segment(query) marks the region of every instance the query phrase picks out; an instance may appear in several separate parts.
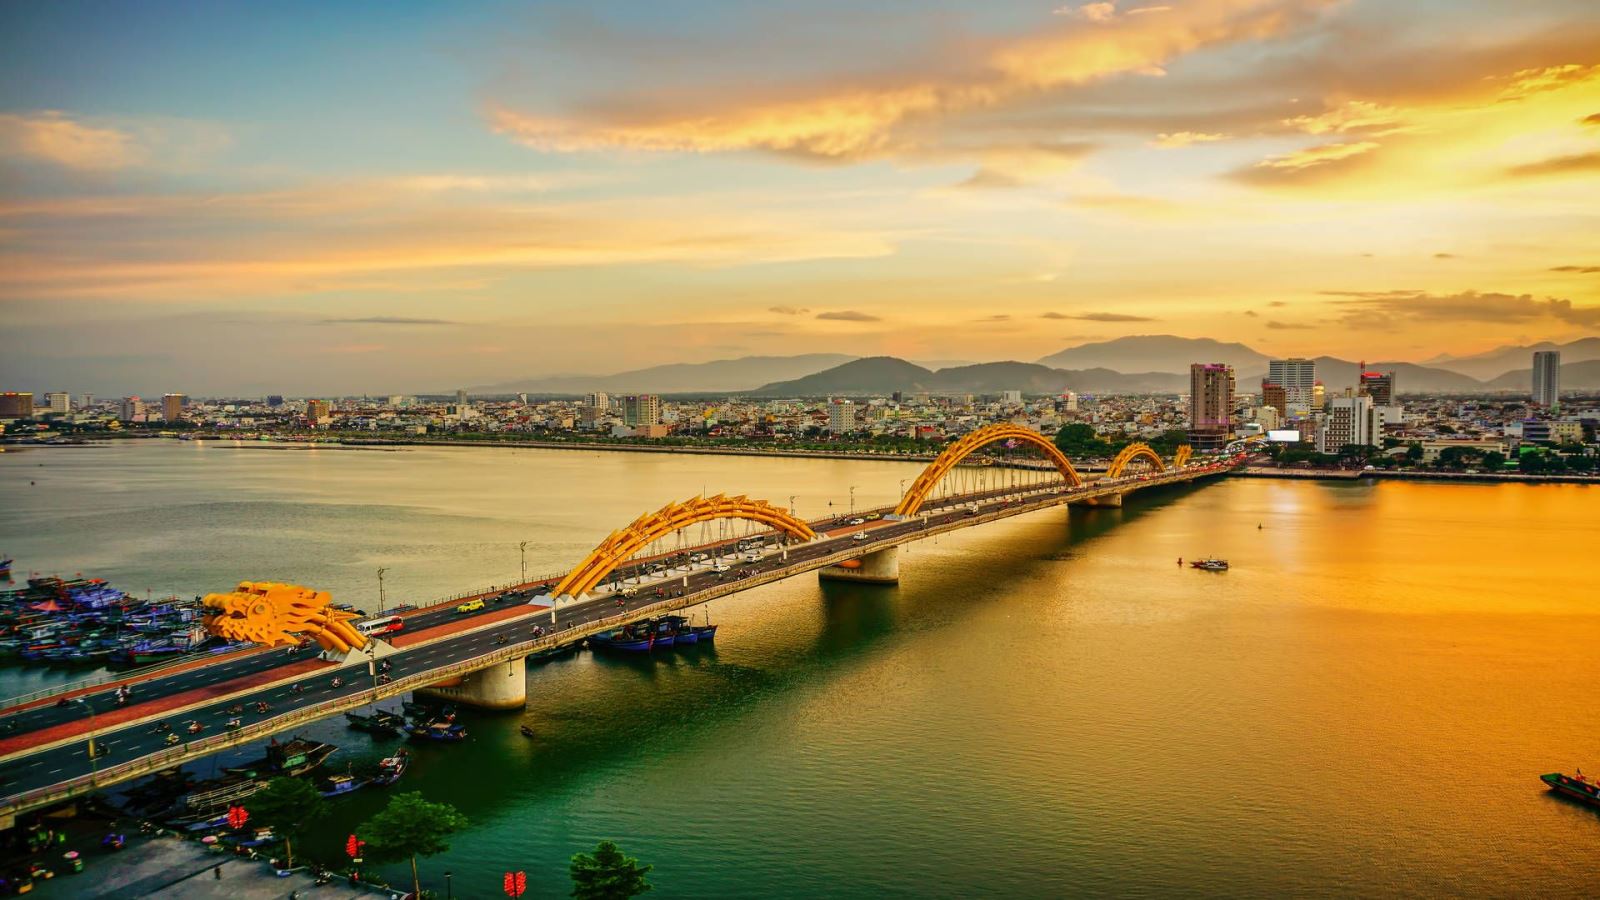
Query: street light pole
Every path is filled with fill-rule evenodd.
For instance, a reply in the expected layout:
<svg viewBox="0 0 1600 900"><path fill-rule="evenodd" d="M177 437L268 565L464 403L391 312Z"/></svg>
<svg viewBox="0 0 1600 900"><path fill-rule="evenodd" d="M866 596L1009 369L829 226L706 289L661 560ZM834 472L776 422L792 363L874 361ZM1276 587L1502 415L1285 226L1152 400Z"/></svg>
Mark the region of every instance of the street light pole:
<svg viewBox="0 0 1600 900"><path fill-rule="evenodd" d="M381 567L377 569L377 575L380 589L379 602L379 613L385 611L385 597L384 578L387 568Z"/></svg>
<svg viewBox="0 0 1600 900"><path fill-rule="evenodd" d="M519 542L519 550L521 558L521 583L525 584L527 582L525 553L528 542L527 540Z"/></svg>
<svg viewBox="0 0 1600 900"><path fill-rule="evenodd" d="M850 499L849 504L850 515L853 516L854 508L854 496L855 486L851 485L849 488Z"/></svg>
<svg viewBox="0 0 1600 900"><path fill-rule="evenodd" d="M453 900L453 890L452 881L453 873L447 870L444 874L446 880L447 896L447 900Z"/></svg>
<svg viewBox="0 0 1600 900"><path fill-rule="evenodd" d="M91 702L86 698L80 697L75 700L86 709L89 715L90 725L87 748L91 767L91 785L97 775L97 751L95 743L95 712Z"/></svg>

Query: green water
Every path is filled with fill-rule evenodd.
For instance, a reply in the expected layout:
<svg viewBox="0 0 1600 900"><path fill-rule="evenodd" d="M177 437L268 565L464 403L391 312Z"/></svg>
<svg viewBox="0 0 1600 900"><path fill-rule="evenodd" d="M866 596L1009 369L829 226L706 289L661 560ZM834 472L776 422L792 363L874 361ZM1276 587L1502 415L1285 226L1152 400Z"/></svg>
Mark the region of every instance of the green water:
<svg viewBox="0 0 1600 900"><path fill-rule="evenodd" d="M582 655L530 670L526 714L470 716L467 745L420 747L402 787L457 804L473 823L445 855L422 861L425 884L442 890L448 869L456 897L497 897L503 871L526 870L532 896L566 895L565 858L608 837L655 867L653 896L1411 895L1592 896L1600 815L1546 795L1537 775L1600 762L1591 698L1600 673L1600 603L1586 587L1585 558L1600 542L1595 489L1577 486L1361 485L1234 480L1133 499L1121 510L1039 513L909 547L898 588L839 587L800 577L712 604L719 644L640 663ZM391 592L424 599L518 575L517 541L528 540L528 572L555 571L642 510L706 490L748 493L817 514L836 505L888 503L915 465L478 449L316 453L172 445L0 455L0 498L8 512L0 542L22 569L94 572L121 586L193 594L249 578L308 583L369 605L380 564ZM340 802L306 847L333 860L350 829L385 800L376 788ZM344 747L332 765L392 750L332 721L309 731ZM1235 568L1220 576L1177 567L1176 557L1227 556Z"/></svg>

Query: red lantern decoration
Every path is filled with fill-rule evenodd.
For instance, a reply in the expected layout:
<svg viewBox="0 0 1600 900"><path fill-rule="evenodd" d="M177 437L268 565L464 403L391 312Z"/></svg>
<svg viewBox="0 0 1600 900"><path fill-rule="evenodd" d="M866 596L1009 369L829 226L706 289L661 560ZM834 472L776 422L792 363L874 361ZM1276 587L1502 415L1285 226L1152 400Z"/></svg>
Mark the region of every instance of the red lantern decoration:
<svg viewBox="0 0 1600 900"><path fill-rule="evenodd" d="M525 872L519 871L515 873L508 872L504 874L503 889L506 894L514 900L522 895L526 889L526 877Z"/></svg>
<svg viewBox="0 0 1600 900"><path fill-rule="evenodd" d="M245 825L249 818L249 813L244 807L235 805L229 807L226 816L226 821L230 828L234 830L239 830Z"/></svg>
<svg viewBox="0 0 1600 900"><path fill-rule="evenodd" d="M367 842L359 840L354 834L348 836L345 849L346 854L353 859L358 858L361 854L361 849Z"/></svg>

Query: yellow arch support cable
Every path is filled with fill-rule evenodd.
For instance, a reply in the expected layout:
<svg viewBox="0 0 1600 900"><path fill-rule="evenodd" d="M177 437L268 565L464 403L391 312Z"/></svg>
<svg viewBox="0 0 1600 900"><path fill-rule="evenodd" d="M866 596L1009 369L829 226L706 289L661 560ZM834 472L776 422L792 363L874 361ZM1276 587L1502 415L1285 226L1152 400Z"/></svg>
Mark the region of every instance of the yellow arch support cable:
<svg viewBox="0 0 1600 900"><path fill-rule="evenodd" d="M683 502L669 504L654 512L644 514L624 528L614 532L573 569L552 591L553 596L579 596L594 588L615 568L655 540L685 527L721 519L738 519L762 524L804 540L814 539L815 533L808 524L764 500L753 500L745 496L729 497L720 494L710 498L698 497Z"/></svg>
<svg viewBox="0 0 1600 900"><path fill-rule="evenodd" d="M1108 467L1105 475L1108 479L1120 477L1128 465L1137 459L1144 459L1150 462L1158 473L1166 470L1166 465L1159 455L1145 443L1137 442L1127 446L1114 458Z"/></svg>
<svg viewBox="0 0 1600 900"><path fill-rule="evenodd" d="M1003 423L980 428L965 435L950 445L927 466L908 490L894 513L903 516L915 514L946 475L965 458L983 447L1002 441L1014 441L1031 445L1043 451L1070 485L1079 486L1084 483L1069 460L1052 441L1036 432L1013 424Z"/></svg>

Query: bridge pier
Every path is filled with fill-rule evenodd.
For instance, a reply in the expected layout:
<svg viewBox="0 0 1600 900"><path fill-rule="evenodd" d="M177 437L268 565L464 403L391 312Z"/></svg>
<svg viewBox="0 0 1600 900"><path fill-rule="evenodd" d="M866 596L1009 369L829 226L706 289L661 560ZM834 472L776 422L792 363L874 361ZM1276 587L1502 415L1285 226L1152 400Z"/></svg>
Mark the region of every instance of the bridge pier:
<svg viewBox="0 0 1600 900"><path fill-rule="evenodd" d="M1104 495L1089 497L1082 500L1072 501L1069 505L1073 506L1094 507L1104 507L1119 508L1123 506L1123 493L1112 493Z"/></svg>
<svg viewBox="0 0 1600 900"><path fill-rule="evenodd" d="M469 673L462 678L420 689L417 693L448 700L454 703L492 710L521 709L526 703L526 659L518 658L504 663L496 663L488 668Z"/></svg>
<svg viewBox="0 0 1600 900"><path fill-rule="evenodd" d="M866 583L896 584L899 580L898 546L872 552L856 559L848 560L843 563L818 570L820 579L825 579Z"/></svg>

